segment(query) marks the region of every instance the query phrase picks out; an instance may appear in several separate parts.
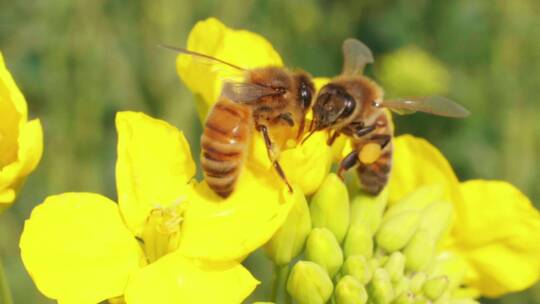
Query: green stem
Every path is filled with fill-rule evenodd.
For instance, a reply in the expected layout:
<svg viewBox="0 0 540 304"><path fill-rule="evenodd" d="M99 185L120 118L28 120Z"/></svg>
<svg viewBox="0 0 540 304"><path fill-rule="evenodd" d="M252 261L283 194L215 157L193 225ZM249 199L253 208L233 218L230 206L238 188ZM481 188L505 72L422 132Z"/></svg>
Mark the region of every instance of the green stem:
<svg viewBox="0 0 540 304"><path fill-rule="evenodd" d="M278 303L289 304L291 303L291 299L287 291L286 285L290 270L289 266L288 264L283 266L275 265L274 270L274 275L275 275L273 288L272 293L272 299L274 303Z"/></svg>
<svg viewBox="0 0 540 304"><path fill-rule="evenodd" d="M0 261L0 303L5 304L11 304L13 303L11 294L10 290L4 271L1 259Z"/></svg>

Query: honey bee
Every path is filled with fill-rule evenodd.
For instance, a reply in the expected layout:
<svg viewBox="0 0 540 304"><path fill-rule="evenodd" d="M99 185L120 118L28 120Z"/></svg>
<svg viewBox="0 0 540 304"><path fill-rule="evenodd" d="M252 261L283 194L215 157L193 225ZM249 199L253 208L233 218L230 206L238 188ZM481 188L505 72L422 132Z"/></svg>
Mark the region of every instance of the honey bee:
<svg viewBox="0 0 540 304"><path fill-rule="evenodd" d="M292 189L277 158L275 151L281 148L272 139L270 130L281 128L298 128L297 140L303 134L306 111L310 108L315 91L310 75L302 71L293 72L287 69L273 66L251 69L246 69L214 57L180 48L165 46L183 54L190 55L193 59L212 64L224 64L242 73L244 80L240 82L225 81L220 96L210 111L206 119L201 140L201 154L200 158L205 180L211 189L222 198L226 198L233 192L248 152L249 144L254 132L260 132L264 139L269 158L275 170L292 193Z"/></svg>
<svg viewBox="0 0 540 304"><path fill-rule="evenodd" d="M383 91L374 81L362 75L364 67L368 64L374 62L370 49L361 42L355 39L346 39L343 44L344 64L342 74L334 78L318 92L313 108L313 119L308 137L316 131L326 130L330 133L328 142L330 146L341 133L350 138L354 150L341 160L337 174L343 179L343 174L348 170L356 166L361 186L368 193L374 195L380 193L387 183L392 165L392 143L393 129L390 116L384 107L399 114L410 114L418 111L436 115L457 118L462 118L470 115L467 110L455 102L443 97L436 96L420 98L407 98L392 100L383 100Z"/></svg>

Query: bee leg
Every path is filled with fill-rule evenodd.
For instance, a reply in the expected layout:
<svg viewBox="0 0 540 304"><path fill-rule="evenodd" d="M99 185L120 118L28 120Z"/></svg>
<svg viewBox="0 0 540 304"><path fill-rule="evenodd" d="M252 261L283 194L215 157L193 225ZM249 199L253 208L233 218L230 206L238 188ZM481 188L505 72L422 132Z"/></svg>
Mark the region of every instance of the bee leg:
<svg viewBox="0 0 540 304"><path fill-rule="evenodd" d="M355 166L358 162L358 151L351 151L346 157L341 160L339 169L337 174L339 178L343 180L344 179L343 174L350 169Z"/></svg>
<svg viewBox="0 0 540 304"><path fill-rule="evenodd" d="M337 131L335 131L330 137L327 142L327 145L331 146L337 138L338 137L340 133Z"/></svg>
<svg viewBox="0 0 540 304"><path fill-rule="evenodd" d="M304 134L305 124L305 119L302 119L299 125L298 131L296 139L297 143L299 143L301 139L303 134Z"/></svg>
<svg viewBox="0 0 540 304"><path fill-rule="evenodd" d="M293 127L294 125L294 121L291 113L283 113L279 115L273 120L281 120L285 122L288 126Z"/></svg>
<svg viewBox="0 0 540 304"><path fill-rule="evenodd" d="M283 170L278 161L277 161L272 153L272 148L273 144L271 140L268 132L268 128L264 125L259 125L258 127L257 125L257 130L261 132L263 136L266 146L269 158L272 163L274 167L274 168L280 177L286 184L290 193L294 192L293 191L293 190L287 179Z"/></svg>
<svg viewBox="0 0 540 304"><path fill-rule="evenodd" d="M370 133L376 129L376 126L374 125L369 125L371 126L366 126L358 129L354 131L355 136L360 137L364 136L365 135Z"/></svg>
<svg viewBox="0 0 540 304"><path fill-rule="evenodd" d="M375 142L381 146L381 148L383 148L388 145L391 139L391 136L387 134L376 134L372 136L371 135L370 141Z"/></svg>

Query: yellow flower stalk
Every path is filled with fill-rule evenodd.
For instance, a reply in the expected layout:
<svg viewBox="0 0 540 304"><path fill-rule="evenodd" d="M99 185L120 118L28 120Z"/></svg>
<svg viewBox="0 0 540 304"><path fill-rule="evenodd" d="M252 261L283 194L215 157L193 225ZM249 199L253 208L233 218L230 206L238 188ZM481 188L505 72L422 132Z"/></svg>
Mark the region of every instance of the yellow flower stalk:
<svg viewBox="0 0 540 304"><path fill-rule="evenodd" d="M265 243L285 221L294 199L288 192L269 187L266 178L255 178L248 169L239 181L238 190L225 201L216 196L204 182L193 181L195 167L188 144L182 133L165 122L135 112L119 112L116 121L118 136L118 158L116 167L118 204L103 196L91 193L66 193L49 197L34 209L24 228L20 243L21 253L24 264L40 291L47 296L62 303L94 303L123 296L125 303L239 303L250 294L258 283L239 262L252 251Z"/></svg>
<svg viewBox="0 0 540 304"><path fill-rule="evenodd" d="M39 162L42 154L43 142L43 134L41 125L38 119L28 121L28 113L26 100L17 86L12 76L6 66L1 51L0 54L0 212L4 210L14 202L18 191L24 182L27 176L35 169Z"/></svg>
<svg viewBox="0 0 540 304"><path fill-rule="evenodd" d="M187 49L211 56L247 69L271 66L283 66L282 59L266 39L254 33L244 30L235 30L227 27L216 18L209 18L196 24L188 36ZM286 142L279 156L279 160L290 183L299 187L305 195L314 193L327 175L332 161L332 149L326 145L326 134L321 133L313 136L304 145L297 145ZM195 94L197 109L203 123L206 115L221 93L222 85L225 80L243 81L243 75L239 75L233 68L223 65L202 64L187 55L179 55L177 59L177 70L180 77L185 84ZM248 162L256 176L274 174L272 165L268 158L263 139L260 135L255 134L248 158ZM275 138L278 142L284 140L283 138Z"/></svg>
<svg viewBox="0 0 540 304"><path fill-rule="evenodd" d="M490 297L495 297L508 293L522 290L536 283L540 276L540 213L533 206L527 197L510 184L502 181L473 180L460 183L443 155L425 140L408 136L400 136L395 140L394 167L389 187L391 204L397 202L413 190L425 186L442 186L444 199L452 203L455 213L455 219L452 224L450 232L443 243L444 249L459 259L464 267L464 282L479 294Z"/></svg>

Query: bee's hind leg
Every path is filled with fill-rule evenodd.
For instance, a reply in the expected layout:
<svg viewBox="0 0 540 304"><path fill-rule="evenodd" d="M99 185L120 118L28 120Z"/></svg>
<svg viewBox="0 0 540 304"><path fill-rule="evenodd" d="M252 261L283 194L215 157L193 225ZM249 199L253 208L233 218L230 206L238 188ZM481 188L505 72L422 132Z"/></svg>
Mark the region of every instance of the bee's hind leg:
<svg viewBox="0 0 540 304"><path fill-rule="evenodd" d="M346 157L341 160L339 169L338 170L337 174L339 178L343 180L344 178L344 173L353 167L358 163L358 152L356 151L351 151Z"/></svg>
<svg viewBox="0 0 540 304"><path fill-rule="evenodd" d="M268 128L264 125L257 125L257 130L261 132L263 136L266 145L268 156L274 167L274 168L280 177L286 184L290 193L294 192L293 191L292 187L288 181L284 172L278 161L276 160L274 154L273 156L272 148L273 144L271 140L268 132Z"/></svg>

